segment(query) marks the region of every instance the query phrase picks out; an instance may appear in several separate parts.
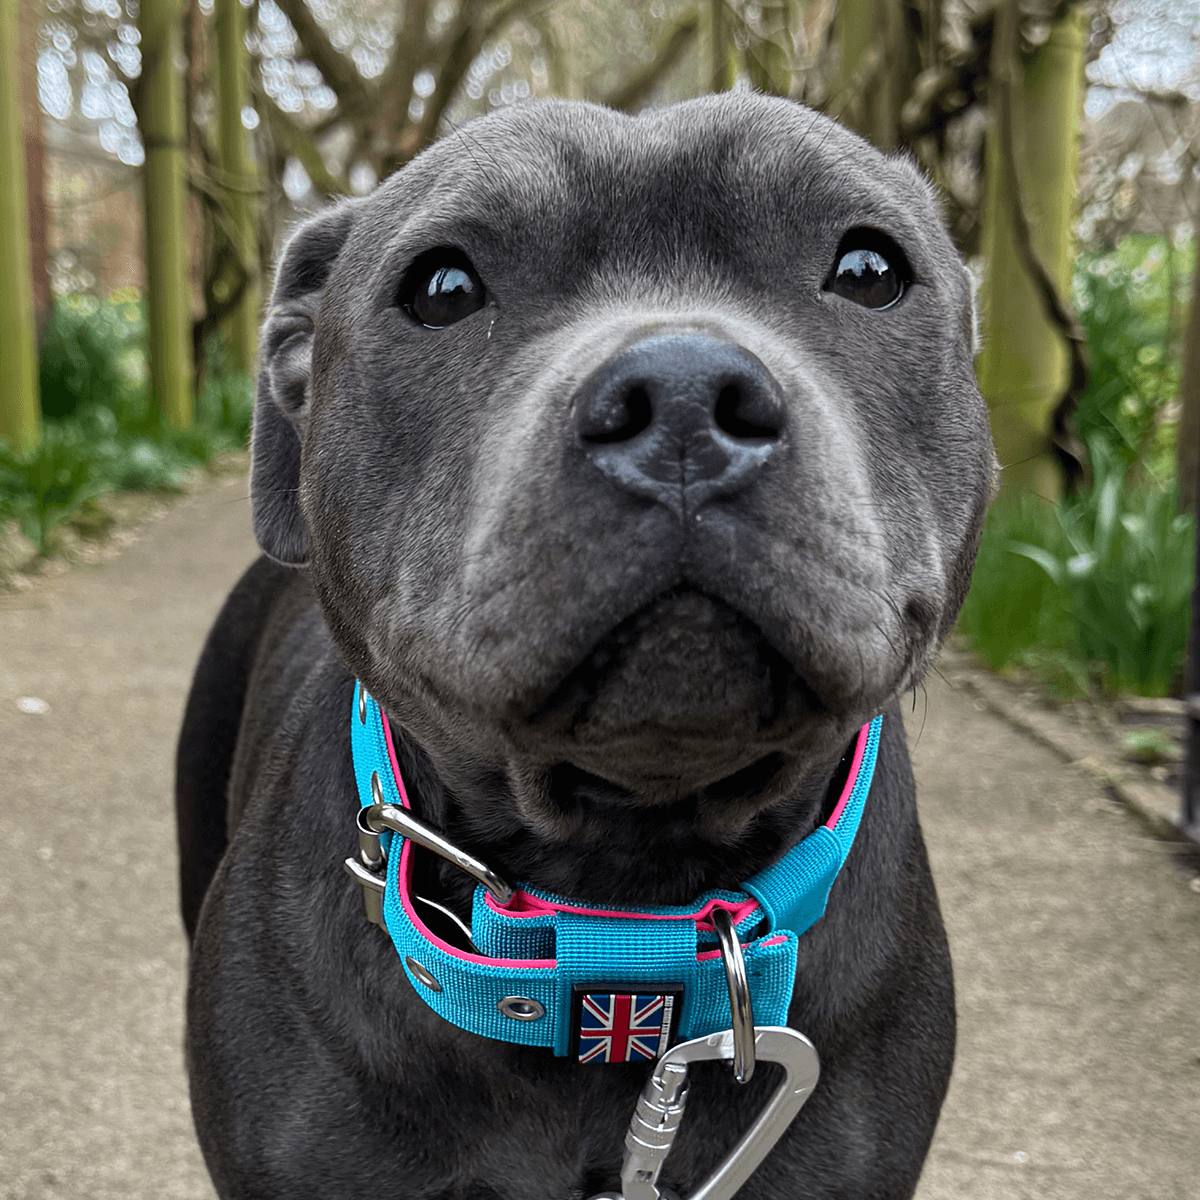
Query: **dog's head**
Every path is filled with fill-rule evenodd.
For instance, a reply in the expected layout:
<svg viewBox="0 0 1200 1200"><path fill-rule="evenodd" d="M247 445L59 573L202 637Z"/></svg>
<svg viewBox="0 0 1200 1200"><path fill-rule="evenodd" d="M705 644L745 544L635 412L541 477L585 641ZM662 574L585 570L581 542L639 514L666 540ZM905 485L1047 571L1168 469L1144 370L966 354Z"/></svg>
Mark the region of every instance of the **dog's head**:
<svg viewBox="0 0 1200 1200"><path fill-rule="evenodd" d="M985 407L973 380L970 282L942 226L931 189L908 160L885 157L828 119L789 103L740 93L627 117L598 107L549 102L493 114L440 141L367 198L333 207L301 228L285 248L265 329L254 439L253 492L256 536L269 555L309 567L331 630L348 664L424 752L479 829L597 843L678 816L690 833L727 848L749 836L761 814L814 804L856 728L919 682L963 600L995 469Z"/></svg>

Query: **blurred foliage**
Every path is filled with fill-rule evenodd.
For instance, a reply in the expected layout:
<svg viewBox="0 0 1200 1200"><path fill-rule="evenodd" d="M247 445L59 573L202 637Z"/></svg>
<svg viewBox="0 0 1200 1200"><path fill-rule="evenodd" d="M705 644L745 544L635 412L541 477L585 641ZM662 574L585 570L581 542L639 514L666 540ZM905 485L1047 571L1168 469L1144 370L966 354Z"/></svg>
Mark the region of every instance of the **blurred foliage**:
<svg viewBox="0 0 1200 1200"><path fill-rule="evenodd" d="M971 588L959 618L958 629L996 671L1010 664L1027 665L1028 648L1035 646L1064 646L1070 643L1070 621L1062 601L1050 605L1049 599L1055 589L1052 579L1028 557L1013 554L1013 545L1038 545L1055 554L1066 546L1055 505L1029 493L1005 495L990 509L976 560Z"/></svg>
<svg viewBox="0 0 1200 1200"><path fill-rule="evenodd" d="M1128 463L1099 436L1088 444L1095 479L1082 493L1055 504L1029 494L1002 498L989 515L972 584L958 627L995 670L1010 665L1027 668L1066 695L1133 693L1162 696L1179 688L1184 661L1194 569L1195 530L1192 516L1178 513L1175 485L1153 478L1131 481Z"/></svg>
<svg viewBox="0 0 1200 1200"><path fill-rule="evenodd" d="M146 390L144 309L134 296L124 292L103 302L88 294L65 297L57 303L42 335L39 357L39 377L42 415L51 419L69 417L82 409L107 408L124 416Z"/></svg>
<svg viewBox="0 0 1200 1200"><path fill-rule="evenodd" d="M1124 732L1121 740L1125 759L1150 766L1180 761L1182 756L1178 747L1170 735L1159 729L1136 729Z"/></svg>
<svg viewBox="0 0 1200 1200"><path fill-rule="evenodd" d="M81 429L65 423L46 422L37 448L32 454L17 456L0 440L0 518L16 517L24 533L33 540L41 554L49 552L51 532L67 515L101 490L103 486L99 455Z"/></svg>
<svg viewBox="0 0 1200 1200"><path fill-rule="evenodd" d="M1172 343L1187 302L1195 243L1169 244L1162 238L1131 234L1112 251L1081 255L1075 274L1075 297L1093 361L1092 375L1076 414L1077 429L1087 446L1092 478L1080 493L1055 505L1033 494L1002 498L989 514L972 584L958 627L995 670L1011 665L1026 668L1064 694L1133 692L1161 696L1181 686L1195 565L1195 535L1192 517L1178 515L1174 466L1175 408L1179 387L1179 358Z"/></svg>
<svg viewBox="0 0 1200 1200"><path fill-rule="evenodd" d="M1088 341L1092 362L1088 387L1080 399L1075 415L1075 429L1089 446L1098 439L1130 465L1140 463L1140 470L1161 477L1170 472L1177 415L1170 406L1179 394L1181 361L1175 344L1182 312L1186 311L1195 251L1194 238L1174 245L1163 237L1136 234L1125 237L1113 251L1082 254L1075 273L1074 298Z"/></svg>
<svg viewBox="0 0 1200 1200"><path fill-rule="evenodd" d="M115 490L178 491L186 473L224 451L243 447L248 441L253 389L251 377L222 374L215 354L199 399L197 423L185 432L165 426L149 402L145 356L145 315L141 302L127 293L104 302L84 295L60 300L43 342L40 370L44 420L42 441L34 453L20 456L0 441L0 520L14 517L42 555L52 551L55 528L103 492Z"/></svg>

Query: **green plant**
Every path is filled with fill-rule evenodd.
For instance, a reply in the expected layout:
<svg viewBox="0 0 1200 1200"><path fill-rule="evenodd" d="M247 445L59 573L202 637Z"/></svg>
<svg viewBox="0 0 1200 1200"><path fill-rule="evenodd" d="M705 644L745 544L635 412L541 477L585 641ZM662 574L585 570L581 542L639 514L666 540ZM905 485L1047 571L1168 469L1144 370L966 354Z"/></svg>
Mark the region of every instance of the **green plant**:
<svg viewBox="0 0 1200 1200"><path fill-rule="evenodd" d="M1182 757L1179 749L1169 735L1159 729L1137 729L1124 732L1121 739L1125 758L1132 761L1148 765L1180 761Z"/></svg>
<svg viewBox="0 0 1200 1200"><path fill-rule="evenodd" d="M1053 505L1027 497L1000 505L988 519L974 582L959 626L995 669L1013 662L1054 676L1060 686L1164 695L1174 686L1184 659L1194 568L1195 547L1193 518L1177 514L1175 490L1148 479L1134 485L1128 481L1128 464L1099 436L1088 445L1095 476L1094 485L1077 498ZM1064 669L1068 660L1075 664L1074 673Z"/></svg>
<svg viewBox="0 0 1200 1200"><path fill-rule="evenodd" d="M87 530L104 526L95 508L87 518L86 507L97 495L110 490L178 490L186 473L220 453L246 445L254 392L251 377L211 372L198 400L196 424L184 432L166 426L149 402L146 381L144 311L135 294L129 293L103 302L83 295L60 300L42 341L40 366L44 419L42 441L32 454L18 456L0 441L0 518L15 517L43 555L52 550L54 529L78 512Z"/></svg>
<svg viewBox="0 0 1200 1200"><path fill-rule="evenodd" d="M1074 276L1074 299L1088 342L1091 359L1090 379L1073 415L1076 431L1089 446L1099 438L1129 464L1145 460L1152 472L1170 459L1174 426L1163 420L1165 408L1178 393L1180 360L1171 343L1177 313L1183 310L1195 246L1191 242L1175 247L1164 238L1138 234L1128 236L1112 251L1081 255Z"/></svg>
<svg viewBox="0 0 1200 1200"><path fill-rule="evenodd" d="M1034 647L1043 647L1043 653L1064 648L1071 640L1070 620L1059 588L1036 563L1013 553L1014 544L1033 544L1057 553L1067 546L1055 506L1034 495L1025 493L1014 496L1002 495L989 513L975 566L972 585L959 617L959 629L995 671L1017 661Z"/></svg>
<svg viewBox="0 0 1200 1200"><path fill-rule="evenodd" d="M105 407L123 419L142 415L146 407L145 319L143 307L136 299L126 297L104 301L80 294L59 299L43 333L39 353L39 380L42 414L49 419L62 419L94 407Z"/></svg>
<svg viewBox="0 0 1200 1200"><path fill-rule="evenodd" d="M1002 496L989 515L971 588L958 627L995 670L1011 664L1028 668L1056 690L1070 694L1101 688L1163 694L1176 683L1185 652L1195 552L1192 521L1175 515L1175 489L1166 483L1173 472L1175 427L1168 414L1179 387L1179 359L1170 342L1192 270L1195 243L1171 244L1161 237L1130 235L1113 250L1082 255L1075 270L1074 297L1093 357L1089 383L1073 419L1088 448L1093 475L1088 489L1055 505L1033 496Z"/></svg>
<svg viewBox="0 0 1200 1200"><path fill-rule="evenodd" d="M1097 439L1088 445L1096 483L1079 503L1060 509L1070 552L1059 556L1031 546L1013 548L1038 562L1066 593L1081 659L1106 663L1109 688L1162 696L1171 688L1184 660L1194 573L1195 537L1192 517L1178 514L1176 490L1149 480L1127 487L1127 465Z"/></svg>
<svg viewBox="0 0 1200 1200"><path fill-rule="evenodd" d="M95 448L73 427L47 423L38 446L32 454L18 456L0 441L0 516L15 516L25 534L34 541L40 554L46 554L50 549L53 529L78 506L103 488L101 461Z"/></svg>
<svg viewBox="0 0 1200 1200"><path fill-rule="evenodd" d="M255 390L253 376L222 371L210 373L201 390L197 405L199 427L219 431L225 443L221 448L240 447L248 445Z"/></svg>

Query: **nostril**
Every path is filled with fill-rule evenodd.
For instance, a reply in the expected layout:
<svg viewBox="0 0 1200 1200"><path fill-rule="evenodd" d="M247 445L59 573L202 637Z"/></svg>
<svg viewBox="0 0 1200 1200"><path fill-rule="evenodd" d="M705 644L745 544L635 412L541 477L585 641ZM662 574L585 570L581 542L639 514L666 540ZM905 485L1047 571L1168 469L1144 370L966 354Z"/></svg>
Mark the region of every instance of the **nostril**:
<svg viewBox="0 0 1200 1200"><path fill-rule="evenodd" d="M596 403L585 428L581 428L579 436L584 443L598 445L616 443L631 440L650 426L653 420L653 410L648 392L640 385L632 385L624 391L604 398L605 403Z"/></svg>
<svg viewBox="0 0 1200 1200"><path fill-rule="evenodd" d="M738 383L729 383L720 388L714 410L714 421L718 428L736 438L745 440L762 439L776 440L780 436L782 425L781 415L776 405L769 396L760 393L758 388L748 388Z"/></svg>

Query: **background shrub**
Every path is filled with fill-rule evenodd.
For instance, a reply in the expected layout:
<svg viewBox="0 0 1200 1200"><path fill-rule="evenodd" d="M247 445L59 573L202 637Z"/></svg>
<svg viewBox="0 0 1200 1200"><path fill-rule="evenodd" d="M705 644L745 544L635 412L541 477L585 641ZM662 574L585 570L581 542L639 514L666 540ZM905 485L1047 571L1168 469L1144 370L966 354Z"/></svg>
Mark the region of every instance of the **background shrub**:
<svg viewBox="0 0 1200 1200"><path fill-rule="evenodd" d="M1177 513L1173 403L1179 388L1178 356L1169 352L1173 317L1187 303L1176 282L1190 274L1194 244L1174 249L1170 265L1166 240L1134 234L1109 253L1083 256L1077 266L1074 293L1093 360L1089 385L1075 413L1076 428L1086 441L1092 481L1079 493L1055 503L1030 495L1000 497L987 520L971 589L960 619L959 630L995 670L1011 665L1032 669L1043 681L1068 694L1096 691L1165 695L1181 688L1195 567L1195 527L1192 517Z"/></svg>
<svg viewBox="0 0 1200 1200"><path fill-rule="evenodd" d="M105 302L79 295L60 300L44 333L39 362L44 435L33 453L19 456L0 440L0 518L14 517L44 555L53 548L53 529L102 492L116 490L178 490L185 473L221 453L247 444L254 391L249 376L218 373L219 362L211 358L209 375L198 396L195 425L185 432L166 427L150 402L147 383L144 308L134 295L119 295Z"/></svg>

